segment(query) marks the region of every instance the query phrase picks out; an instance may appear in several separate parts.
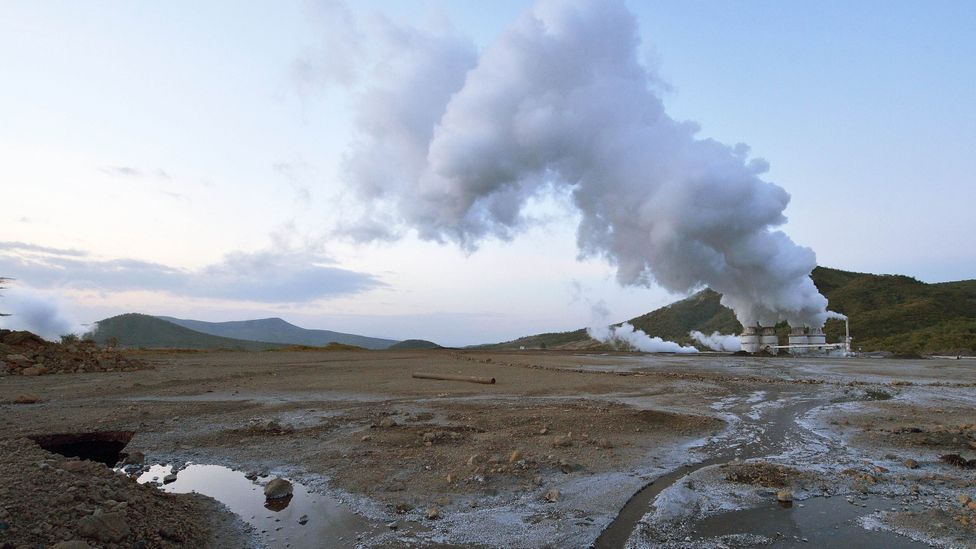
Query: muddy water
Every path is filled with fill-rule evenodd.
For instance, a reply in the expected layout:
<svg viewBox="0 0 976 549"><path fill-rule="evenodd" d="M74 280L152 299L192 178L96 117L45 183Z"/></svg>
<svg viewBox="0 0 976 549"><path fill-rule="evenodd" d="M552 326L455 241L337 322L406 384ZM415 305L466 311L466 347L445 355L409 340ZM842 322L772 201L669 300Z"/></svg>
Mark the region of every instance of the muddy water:
<svg viewBox="0 0 976 549"><path fill-rule="evenodd" d="M241 472L217 465L190 464L178 471L176 480L160 486L163 491L177 493L200 493L218 500L253 527L264 545L275 547L310 548L353 546L358 537L366 535L372 531L369 523L329 496L312 492L299 483L293 483L293 496L288 500L264 500L264 485L271 477L266 477L251 481ZM155 465L138 478L139 483L160 482L173 470L170 466Z"/></svg>
<svg viewBox="0 0 976 549"><path fill-rule="evenodd" d="M796 441L803 431L795 420L817 406L827 404L826 400L799 395L765 391L741 400L725 412L734 414L739 422L736 440L715 439L699 451L707 459L657 478L638 492L627 502L613 522L603 531L592 547L599 549L613 549L625 547L642 517L649 512L657 495L686 476L700 469L725 462L735 458L748 459L780 454ZM807 545L813 540L817 546L859 546L865 548L925 547L921 544L891 533L867 531L858 525L854 519L870 512L867 508L850 505L841 498L813 498L791 508L784 508L772 502L767 506L714 515L697 522L692 528L694 535L691 541L700 541L722 535L748 533L764 535L776 541L777 546L790 546L795 543ZM789 399L785 406L762 409L763 404L782 399ZM870 503L886 508L896 503L877 498Z"/></svg>

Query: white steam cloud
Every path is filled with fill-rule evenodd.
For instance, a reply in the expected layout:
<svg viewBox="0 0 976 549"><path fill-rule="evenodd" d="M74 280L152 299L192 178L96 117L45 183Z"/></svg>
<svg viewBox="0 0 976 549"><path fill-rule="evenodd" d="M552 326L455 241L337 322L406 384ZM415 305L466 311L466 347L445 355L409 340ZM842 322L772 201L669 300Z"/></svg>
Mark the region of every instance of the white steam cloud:
<svg viewBox="0 0 976 549"><path fill-rule="evenodd" d="M0 296L0 311L11 315L0 318L0 328L30 331L48 340L57 340L60 336L68 334L80 335L87 331L85 327L67 311L60 298L52 294L21 286L6 288Z"/></svg>
<svg viewBox="0 0 976 549"><path fill-rule="evenodd" d="M735 335L728 335L720 334L717 330L710 335L708 335L696 330L690 332L689 336L697 342L706 347L714 351L733 352L741 351L741 342L739 337Z"/></svg>
<svg viewBox="0 0 976 549"><path fill-rule="evenodd" d="M698 352L697 348L690 346L682 346L675 342L663 340L662 338L648 336L644 331L637 329L632 325L626 322L618 327L611 326L586 328L588 335L594 339L609 344L618 345L622 343L637 350L644 352L656 352L679 353L685 354Z"/></svg>
<svg viewBox="0 0 976 549"><path fill-rule="evenodd" d="M452 32L427 32L386 22L378 27L379 56L356 85L358 136L347 156L346 174L369 213L349 232L362 240L395 237L400 227L414 228L423 239L453 242L472 250L485 238L513 238L527 224L526 203L552 192L568 193L581 218L576 237L581 256L601 256L616 266L617 281L628 286L659 284L670 291L686 293L706 285L718 292L743 325L772 325L783 319L794 325L823 326L827 302L808 276L817 263L813 251L795 244L779 229L790 197L784 189L760 177L769 167L763 159L749 157L747 145L731 146L698 136L697 124L671 119L655 91L657 77L638 61L639 39L635 18L619 0L580 1L542 0L517 20L491 45L480 53Z"/></svg>

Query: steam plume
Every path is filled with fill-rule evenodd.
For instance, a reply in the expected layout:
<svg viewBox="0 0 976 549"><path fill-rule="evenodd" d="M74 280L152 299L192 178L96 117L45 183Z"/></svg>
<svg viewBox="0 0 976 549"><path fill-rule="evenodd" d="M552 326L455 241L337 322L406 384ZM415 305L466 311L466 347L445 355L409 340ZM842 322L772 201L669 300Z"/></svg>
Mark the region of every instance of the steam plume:
<svg viewBox="0 0 976 549"><path fill-rule="evenodd" d="M690 346L683 346L671 341L666 341L659 337L648 336L644 331L636 329L633 325L625 322L619 327L610 326L587 329L588 336L602 342L616 345L622 343L643 352L697 353L697 348Z"/></svg>
<svg viewBox="0 0 976 549"><path fill-rule="evenodd" d="M689 332L689 336L699 343L714 351L735 352L741 350L741 342L739 337L735 335L728 335L720 334L717 330L710 335L706 335L698 330Z"/></svg>
<svg viewBox="0 0 976 549"><path fill-rule="evenodd" d="M655 91L656 76L637 60L639 40L635 19L621 1L541 1L526 12L489 47L477 56L465 41L449 34L431 34L390 26L384 38L397 41L359 95L359 136L347 158L346 173L371 212L353 232L362 239L390 237L404 224L426 239L455 242L470 250L486 237L512 238L526 225L526 202L550 192L569 192L581 218L576 237L581 256L601 256L615 266L617 279L622 285L659 285L673 292L688 292L706 285L719 292L743 325L772 325L783 319L794 325L823 326L827 302L809 276L816 263L813 251L795 244L779 229L790 197L782 188L760 177L769 167L763 159L750 158L745 144L731 146L698 136L697 124L671 119Z"/></svg>
<svg viewBox="0 0 976 549"><path fill-rule="evenodd" d="M10 313L10 317L0 317L0 328L29 331L49 340L55 340L62 335L71 334L79 335L85 332L85 327L65 310L59 299L55 296L22 286L5 289L1 303L5 313Z"/></svg>

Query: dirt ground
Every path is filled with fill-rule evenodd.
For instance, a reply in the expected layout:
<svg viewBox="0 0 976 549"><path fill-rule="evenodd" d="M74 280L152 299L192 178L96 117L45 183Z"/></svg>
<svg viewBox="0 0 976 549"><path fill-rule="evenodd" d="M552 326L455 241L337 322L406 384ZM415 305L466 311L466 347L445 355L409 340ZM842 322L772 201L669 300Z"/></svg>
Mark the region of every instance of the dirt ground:
<svg viewBox="0 0 976 549"><path fill-rule="evenodd" d="M723 355L691 357L557 352L477 352L440 350L393 352L259 352L139 353L154 370L6 377L0 383L0 442L28 453L26 435L130 429L136 433L127 450L145 452L147 464L217 463L240 471L285 476L316 491L331 494L371 524L354 542L363 545L587 546L592 543L636 491L661 474L708 459L703 441L734 440L737 409L718 405L750 394L766 394L740 411L760 418L776 394L816 399L821 436L841 437L862 458L902 462L913 457L921 467L897 471L915 484L945 496L925 509L949 516L943 537L929 531L927 539L954 540L975 531L969 508L952 503L956 491L973 491L973 471L939 461L939 455L956 453L969 460L974 456L976 417L964 395L976 392L976 362L742 358ZM77 535L77 516L38 533L17 523L33 519L16 493L4 490L0 545L54 543ZM494 385L412 378L413 371L495 377ZM796 474L776 476L775 487L824 474L801 463L780 463ZM923 531L928 527L908 515L886 518L890 530ZM201 527L195 544L225 547ZM862 469L875 475L874 491L890 477L865 464ZM0 469L0 482L10 486L15 468ZM143 547L165 546L165 537L148 537ZM212 506L204 515L226 519L226 512ZM253 544L278 546L257 534ZM238 524L239 543L246 544L245 528ZM231 537L233 529L223 525L217 534ZM89 536L91 546L112 546ZM129 504L130 523L139 520Z"/></svg>

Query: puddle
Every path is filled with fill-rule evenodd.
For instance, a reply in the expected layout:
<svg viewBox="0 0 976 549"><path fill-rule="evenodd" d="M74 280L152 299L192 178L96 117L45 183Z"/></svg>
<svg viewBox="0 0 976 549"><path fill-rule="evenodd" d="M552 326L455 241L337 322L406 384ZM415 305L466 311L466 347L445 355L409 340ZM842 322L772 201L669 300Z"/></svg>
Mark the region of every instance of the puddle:
<svg viewBox="0 0 976 549"><path fill-rule="evenodd" d="M755 508L718 514L706 518L696 523L694 541L701 541L719 536L745 533L762 535L774 541L776 547L857 547L861 549L894 549L926 547L927 545L887 531L865 529L857 520L861 517L873 513L876 509L883 510L902 505L898 501L879 497L873 497L857 501L858 505L851 505L843 497L816 497L808 499L789 508L778 507L775 503Z"/></svg>
<svg viewBox="0 0 976 549"><path fill-rule="evenodd" d="M359 536L373 532L369 522L355 514L337 500L323 494L311 492L301 484L293 482L293 495L289 498L265 501L264 486L272 477L262 477L254 481L248 480L243 473L218 465L189 464L176 473L176 480L159 486L162 491L173 493L200 493L216 499L255 528L263 543L274 547L309 548L352 546ZM141 483L153 482L162 483L164 477L172 472L172 466L155 465L138 477L137 481Z"/></svg>
<svg viewBox="0 0 976 549"><path fill-rule="evenodd" d="M76 433L66 433L34 436L30 438L45 450L67 457L71 457L98 462L113 467L120 460L122 451L134 435L132 431L97 431L99 432Z"/></svg>

